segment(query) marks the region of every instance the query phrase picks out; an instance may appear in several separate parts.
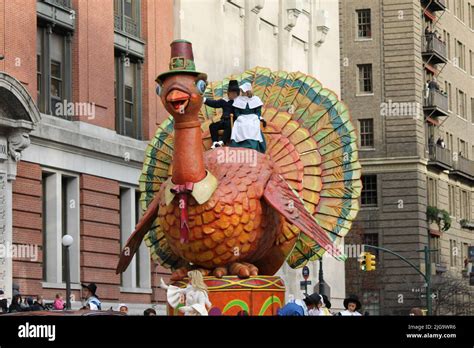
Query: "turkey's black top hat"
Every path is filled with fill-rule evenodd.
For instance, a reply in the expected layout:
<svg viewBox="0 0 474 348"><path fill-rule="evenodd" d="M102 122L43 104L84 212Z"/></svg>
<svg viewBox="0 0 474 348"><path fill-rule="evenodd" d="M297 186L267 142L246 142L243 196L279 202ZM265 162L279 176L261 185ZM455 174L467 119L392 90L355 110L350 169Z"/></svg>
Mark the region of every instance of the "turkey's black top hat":
<svg viewBox="0 0 474 348"><path fill-rule="evenodd" d="M171 56L169 66L169 71L159 74L157 78L156 77L156 82L160 83L167 77L171 75L176 74L182 73L195 75L202 75L202 80L207 80L207 75L203 73L197 72L195 66L192 46L191 42L184 40L175 40L170 44L171 48Z"/></svg>
<svg viewBox="0 0 474 348"><path fill-rule="evenodd" d="M356 311L360 309L361 308L361 304L357 296L353 295L349 295L345 300L344 298L343 304L346 309L348 309L348 304L351 303L355 303L356 305Z"/></svg>
<svg viewBox="0 0 474 348"><path fill-rule="evenodd" d="M236 93L240 94L240 89L239 84L237 80L230 80L228 86L228 92L238 92Z"/></svg>
<svg viewBox="0 0 474 348"><path fill-rule="evenodd" d="M81 285L83 288L87 288L95 297L96 295L97 287L95 283L90 283L89 285L85 284L81 284Z"/></svg>

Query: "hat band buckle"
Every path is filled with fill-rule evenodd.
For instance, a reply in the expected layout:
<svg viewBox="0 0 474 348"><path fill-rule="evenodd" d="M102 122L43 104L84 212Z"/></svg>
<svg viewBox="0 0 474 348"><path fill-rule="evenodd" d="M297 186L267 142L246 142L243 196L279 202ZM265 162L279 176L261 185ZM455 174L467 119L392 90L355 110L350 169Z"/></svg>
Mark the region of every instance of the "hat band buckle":
<svg viewBox="0 0 474 348"><path fill-rule="evenodd" d="M170 65L170 70L174 70L181 69L187 70L189 68L193 69L194 67L193 61L185 58L186 57L179 56L181 57L175 57L171 58Z"/></svg>

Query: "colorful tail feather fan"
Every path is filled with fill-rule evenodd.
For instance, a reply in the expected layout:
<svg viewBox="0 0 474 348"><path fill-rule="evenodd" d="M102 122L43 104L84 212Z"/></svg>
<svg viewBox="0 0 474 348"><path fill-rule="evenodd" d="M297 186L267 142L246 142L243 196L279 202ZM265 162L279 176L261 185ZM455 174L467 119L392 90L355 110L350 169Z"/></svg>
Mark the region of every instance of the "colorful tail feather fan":
<svg viewBox="0 0 474 348"><path fill-rule="evenodd" d="M274 72L267 68L256 67L239 75L233 75L221 81L212 82L208 85L205 96L209 98L217 99L225 96L229 79L237 79L240 83L248 82L252 84L254 94L260 97L264 103L262 113L268 124L264 131L267 144L267 153L277 165L281 174L289 184L298 194L319 225L327 231L336 245L340 245L342 239L348 232L359 209L358 200L362 187L360 179L361 167L358 160L356 134L347 106L331 91L322 87L321 83L313 77L300 72L289 73L281 71ZM169 177L172 158L173 142L173 119L170 117L161 124L148 147L140 182L142 208L146 209L164 181ZM288 225L285 221L282 237L277 243L293 240L294 246L286 262L293 268L303 267L307 262L320 258L325 252L317 243L302 233L294 226ZM161 231L157 220L145 239L150 248L153 258L165 266L174 269L180 266L181 261L173 257ZM222 111L203 105L199 114L202 124L204 149L209 150L211 143L208 128L210 123L219 119Z"/></svg>

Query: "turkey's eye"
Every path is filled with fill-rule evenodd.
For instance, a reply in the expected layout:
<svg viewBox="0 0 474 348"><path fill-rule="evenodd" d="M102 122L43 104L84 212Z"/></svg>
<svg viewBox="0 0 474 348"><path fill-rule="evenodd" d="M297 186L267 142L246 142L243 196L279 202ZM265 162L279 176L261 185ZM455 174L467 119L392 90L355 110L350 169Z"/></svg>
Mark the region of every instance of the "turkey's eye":
<svg viewBox="0 0 474 348"><path fill-rule="evenodd" d="M196 83L197 90L198 90L200 94L204 94L206 87L206 82L203 80L198 80Z"/></svg>
<svg viewBox="0 0 474 348"><path fill-rule="evenodd" d="M161 85L157 85L156 90L157 95L160 96L161 96L162 90L162 89Z"/></svg>

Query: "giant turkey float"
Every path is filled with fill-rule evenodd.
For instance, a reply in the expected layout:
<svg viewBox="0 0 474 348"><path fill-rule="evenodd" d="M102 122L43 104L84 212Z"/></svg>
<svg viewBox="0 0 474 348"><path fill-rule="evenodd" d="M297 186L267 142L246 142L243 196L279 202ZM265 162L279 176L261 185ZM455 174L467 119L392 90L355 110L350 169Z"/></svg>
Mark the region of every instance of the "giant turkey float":
<svg viewBox="0 0 474 348"><path fill-rule="evenodd" d="M211 312L231 316L245 310L249 315L275 315L278 308L284 304L285 287L281 278L274 275L286 261L291 268L300 268L310 261L320 259L326 252L337 259L344 260L340 245L359 209L358 200L361 191L360 170L356 141L356 132L346 106L332 91L325 89L317 79L300 72L273 71L258 67L216 82L207 83L207 75L196 71L190 41L176 40L171 43L170 70L159 75L157 92L170 117L160 124L147 149L140 181L141 203L144 213L123 250L117 268L117 273L124 272L144 239L149 248L153 259L172 271L171 279L177 287L186 287L188 271L197 269L202 272L212 306ZM240 84L251 83L254 94L263 101L262 114L268 125L262 130L268 148L265 154L249 149L224 146L212 149L208 126L220 118L220 110L203 105L203 98L223 98L230 80L238 80ZM169 308L168 315L177 315L177 311Z"/></svg>

